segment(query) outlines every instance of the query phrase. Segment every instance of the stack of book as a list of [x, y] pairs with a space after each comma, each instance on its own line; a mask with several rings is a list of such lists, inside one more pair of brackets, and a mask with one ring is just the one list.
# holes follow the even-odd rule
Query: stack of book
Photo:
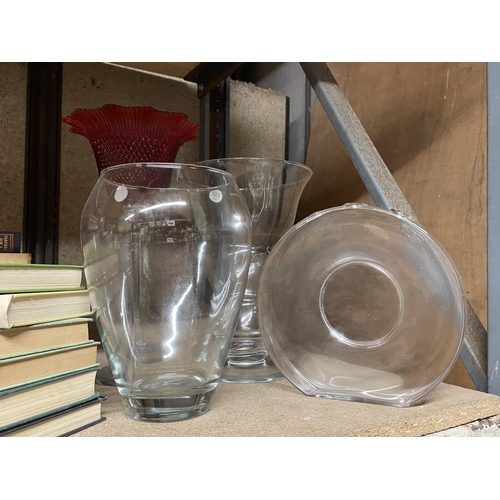
[[[101, 397], [95, 389], [95, 378], [99, 365], [97, 361], [97, 342], [90, 340], [88, 326], [92, 320], [89, 294], [83, 285], [82, 266], [51, 265], [5, 262], [5, 253], [0, 253], [0, 436], [67, 436], [104, 420], [101, 415]], [[24, 254], [26, 261], [32, 262], [29, 254]]]

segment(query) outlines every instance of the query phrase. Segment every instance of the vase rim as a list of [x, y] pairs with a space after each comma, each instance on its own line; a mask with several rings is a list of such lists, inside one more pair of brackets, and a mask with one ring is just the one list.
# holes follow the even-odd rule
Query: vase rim
[[298, 167], [299, 169], [308, 171], [311, 176], [313, 174], [313, 170], [308, 166], [304, 164], [297, 162], [280, 158], [254, 157], [228, 157], [224, 158], [219, 158], [206, 160], [202, 160], [195, 163], [198, 165], [205, 165], [214, 164], [218, 162], [227, 162], [232, 161], [241, 162], [245, 161], [260, 162], [273, 162], [280, 163], [286, 165]]
[[[198, 188], [188, 188], [191, 190], [212, 190], [218, 188], [223, 188], [231, 184], [236, 187], [237, 186], [235, 177], [229, 172], [215, 168], [198, 164], [175, 162], [133, 162], [131, 163], [125, 163], [111, 166], [101, 170], [100, 174], [100, 178], [104, 178], [108, 182], [119, 185], [123, 185], [134, 188], [145, 187], [149, 189], [149, 186], [138, 186], [129, 184], [125, 182], [119, 182], [105, 177], [107, 173], [125, 168], [135, 167], [143, 169], [154, 168], [176, 170], [180, 170], [186, 167], [190, 169], [211, 172], [227, 179], [228, 183], [211, 186], [202, 186]], [[178, 190], [179, 188], [162, 187], [157, 189], [174, 189]]]

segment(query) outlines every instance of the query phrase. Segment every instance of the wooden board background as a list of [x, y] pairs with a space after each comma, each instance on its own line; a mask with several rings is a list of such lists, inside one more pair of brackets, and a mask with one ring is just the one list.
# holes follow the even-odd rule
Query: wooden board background
[[[328, 63], [341, 88], [424, 227], [437, 238], [450, 254], [460, 272], [467, 297], [483, 324], [487, 327], [486, 272], [486, 123], [487, 118], [486, 95], [486, 63], [438, 63]], [[316, 211], [354, 201], [373, 203], [349, 158], [346, 154], [321, 106], [318, 102], [314, 113], [307, 163], [315, 173], [305, 190], [298, 211], [298, 220]], [[460, 359], [445, 381], [470, 388], [474, 387]]]

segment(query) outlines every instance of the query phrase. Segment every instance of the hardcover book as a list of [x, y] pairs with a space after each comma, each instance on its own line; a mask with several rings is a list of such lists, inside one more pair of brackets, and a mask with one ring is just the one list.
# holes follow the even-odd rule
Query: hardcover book
[[106, 418], [101, 416], [101, 408], [103, 399], [97, 395], [90, 400], [36, 419], [26, 423], [0, 431], [0, 437], [66, 437], [106, 420]]
[[21, 248], [21, 233], [13, 231], [0, 231], [0, 253], [16, 253], [20, 252]]
[[17, 426], [32, 420], [66, 408], [95, 397], [95, 377], [100, 364], [95, 364], [73, 372], [56, 375], [47, 379], [37, 380], [8, 389], [0, 390], [0, 431], [10, 427]]
[[31, 264], [32, 259], [32, 255], [29, 253], [14, 253], [6, 252], [4, 253], [0, 252], [0, 264]]
[[83, 289], [82, 281], [83, 275], [82, 270], [82, 266], [68, 265], [36, 264], [0, 264], [0, 293], [16, 293], [34, 291], [47, 291]]
[[73, 345], [88, 342], [89, 338], [89, 325], [92, 321], [92, 318], [75, 318], [64, 320], [2, 330], [0, 330], [0, 359], [31, 353], [58, 348], [68, 345]]
[[96, 364], [97, 360], [97, 346], [100, 342], [90, 341], [84, 344], [57, 349], [0, 360], [0, 389], [12, 388], [16, 386], [43, 379], [47, 379], [55, 375], [67, 373]]
[[9, 329], [15, 327], [31, 325], [90, 315], [92, 313], [90, 305], [89, 291], [85, 290], [49, 292], [6, 294], [0, 295], [0, 329]]

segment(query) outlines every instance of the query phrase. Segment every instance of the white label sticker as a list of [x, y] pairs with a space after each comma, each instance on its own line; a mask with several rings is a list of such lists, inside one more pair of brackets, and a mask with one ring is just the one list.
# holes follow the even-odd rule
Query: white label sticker
[[128, 190], [125, 186], [121, 185], [117, 187], [117, 188], [114, 195], [115, 201], [120, 202], [122, 202], [126, 198], [128, 194]]
[[219, 190], [214, 190], [210, 192], [209, 195], [210, 198], [213, 202], [218, 203], [222, 200], [223, 196], [221, 191]]

